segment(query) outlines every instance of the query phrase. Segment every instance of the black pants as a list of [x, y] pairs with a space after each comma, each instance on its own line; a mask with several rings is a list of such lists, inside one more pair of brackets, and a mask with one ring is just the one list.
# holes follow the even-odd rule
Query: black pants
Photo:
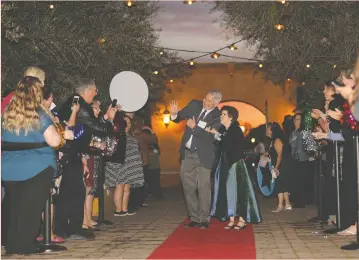
[[304, 161], [295, 161], [293, 167], [294, 172], [293, 175], [294, 183], [291, 195], [291, 199], [295, 204], [295, 206], [303, 207], [313, 203], [314, 182], [313, 163], [316, 162]]
[[36, 242], [36, 238], [40, 226], [41, 218], [41, 214], [44, 208], [46, 200], [48, 199], [49, 192], [52, 185], [53, 168], [49, 167], [32, 178], [25, 181], [5, 181], [4, 183], [6, 190], [5, 198], [8, 211], [6, 212], [2, 212], [2, 216], [8, 220], [8, 227], [5, 245], [7, 253], [21, 254], [34, 253], [38, 248]]
[[72, 156], [69, 160], [68, 164], [65, 165], [63, 174], [57, 199], [55, 209], [55, 233], [60, 236], [64, 236], [73, 234], [77, 234], [82, 231], [82, 227], [84, 214], [85, 188], [83, 180], [83, 168], [80, 156]]
[[135, 210], [143, 204], [144, 204], [148, 194], [148, 177], [149, 175], [147, 166], [144, 166], [143, 171], [144, 169], [144, 178], [145, 182], [143, 186], [141, 187], [133, 188], [132, 187], [130, 192], [129, 209], [131, 210]]
[[332, 161], [329, 160], [325, 162], [323, 172], [324, 178], [323, 207], [325, 215], [336, 215], [337, 211], [337, 193], [336, 182], [336, 178], [332, 176]]
[[149, 192], [154, 196], [157, 198], [163, 197], [162, 196], [162, 194], [160, 180], [160, 169], [148, 169], [147, 180], [148, 188], [148, 192]]

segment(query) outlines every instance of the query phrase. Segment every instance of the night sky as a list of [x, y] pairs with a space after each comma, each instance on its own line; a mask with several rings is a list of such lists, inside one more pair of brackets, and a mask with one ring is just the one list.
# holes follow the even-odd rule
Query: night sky
[[[198, 1], [191, 5], [183, 4], [183, 1], [159, 1], [160, 10], [158, 14], [154, 19], [155, 27], [163, 29], [160, 33], [160, 42], [161, 46], [170, 48], [212, 52], [232, 43], [240, 38], [239, 36], [235, 37], [232, 32], [220, 26], [221, 20], [221, 13], [217, 12], [210, 12], [214, 4], [209, 1], [204, 2]], [[245, 42], [236, 45], [238, 48], [235, 52], [228, 49], [219, 52], [224, 54], [239, 57], [253, 58], [253, 49], [247, 46]], [[209, 56], [197, 59], [197, 62], [228, 62], [226, 61], [240, 62], [246, 60], [228, 58], [223, 56], [218, 59], [213, 59]], [[200, 53], [192, 53], [178, 52], [179, 56], [188, 59], [200, 55]]]

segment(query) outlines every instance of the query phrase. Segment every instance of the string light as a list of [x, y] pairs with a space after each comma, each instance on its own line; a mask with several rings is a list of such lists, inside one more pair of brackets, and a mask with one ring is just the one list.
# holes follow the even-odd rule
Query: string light
[[338, 66], [335, 64], [334, 63], [333, 68], [336, 68]]
[[278, 30], [282, 30], [286, 27], [282, 24], [277, 24], [273, 27], [276, 27], [274, 28]]
[[158, 75], [159, 73], [157, 70], [153, 72], [153, 74]]
[[211, 54], [211, 58], [212, 58], [216, 59], [220, 57], [220, 54], [216, 52], [215, 52]]
[[229, 45], [229, 49], [233, 51], [237, 50], [238, 49], [233, 43], [230, 47]]
[[289, 79], [288, 77], [287, 81], [291, 81], [290, 77]]
[[161, 50], [160, 55], [163, 55], [165, 53], [162, 51]]
[[263, 64], [261, 62], [258, 66], [259, 68], [263, 68]]
[[54, 5], [52, 4], [50, 4], [49, 8], [52, 9], [54, 9]]
[[301, 85], [304, 86], [305, 84], [304, 80], [302, 83], [301, 81]]
[[312, 66], [309, 64], [307, 64], [306, 67], [309, 68]]
[[131, 1], [124, 1], [127, 3], [125, 3], [127, 7], [133, 7], [134, 5], [135, 4]]
[[189, 64], [190, 66], [194, 66], [194, 64], [195, 64], [193, 60], [190, 60]]
[[170, 83], [173, 83], [175, 81], [172, 79], [170, 79]]
[[190, 5], [191, 5], [197, 1], [191, 0], [187, 0], [182, 2], [185, 4]]
[[105, 38], [104, 37], [100, 37], [98, 40], [98, 42], [100, 45], [104, 43], [105, 42]]

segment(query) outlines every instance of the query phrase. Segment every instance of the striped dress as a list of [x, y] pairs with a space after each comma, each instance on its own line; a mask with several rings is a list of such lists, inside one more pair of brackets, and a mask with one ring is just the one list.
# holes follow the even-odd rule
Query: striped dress
[[139, 142], [133, 137], [128, 135], [127, 138], [126, 151], [125, 160], [124, 164], [122, 164], [111, 162], [106, 162], [105, 167], [105, 185], [110, 187], [114, 187], [119, 184], [130, 184], [132, 188], [140, 187], [144, 185], [144, 176], [142, 162], [139, 147]]

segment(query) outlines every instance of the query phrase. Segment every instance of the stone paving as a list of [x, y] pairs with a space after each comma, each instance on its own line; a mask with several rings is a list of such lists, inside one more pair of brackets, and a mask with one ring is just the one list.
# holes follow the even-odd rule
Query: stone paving
[[[96, 233], [96, 239], [92, 241], [67, 241], [64, 245], [69, 249], [62, 252], [27, 256], [15, 255], [9, 256], [3, 255], [5, 249], [2, 249], [2, 258], [7, 259], [75, 259], [79, 258], [94, 259], [146, 259], [154, 249], [163, 242], [186, 217], [185, 206], [180, 189], [173, 188], [164, 190], [165, 199], [160, 201], [148, 198], [149, 208], [142, 208], [135, 216], [115, 217], [111, 214], [111, 205], [108, 201], [106, 219], [114, 222], [113, 226], [101, 227], [102, 231]], [[343, 237], [336, 235], [321, 235], [315, 232], [322, 230], [323, 227], [318, 224], [309, 223], [305, 220], [316, 215], [315, 207], [309, 207], [305, 209], [295, 209], [291, 212], [271, 213], [270, 211], [275, 205], [275, 199], [259, 197], [264, 222], [254, 226], [256, 245], [257, 259], [359, 259], [359, 251], [350, 252], [341, 250], [340, 246], [355, 241], [355, 237]]]

